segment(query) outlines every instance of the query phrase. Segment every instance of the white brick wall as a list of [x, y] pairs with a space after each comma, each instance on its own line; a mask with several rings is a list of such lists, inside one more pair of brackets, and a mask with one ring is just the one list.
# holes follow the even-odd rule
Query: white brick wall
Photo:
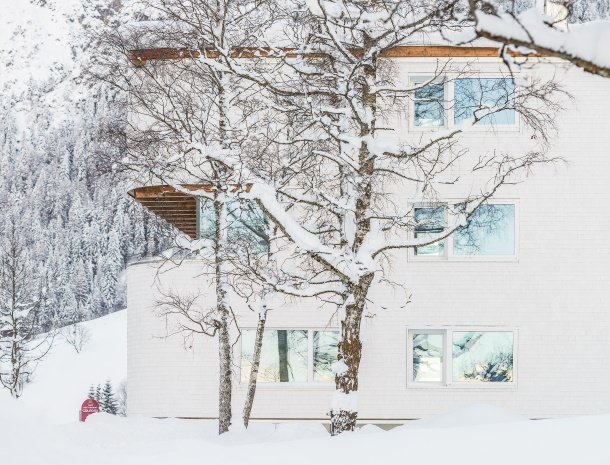
[[[364, 320], [364, 346], [359, 393], [360, 417], [379, 419], [415, 418], [471, 402], [494, 402], [534, 418], [610, 412], [610, 265], [610, 181], [610, 81], [573, 70], [560, 73], [560, 78], [575, 98], [558, 120], [559, 134], [553, 142], [553, 154], [565, 157], [567, 163], [538, 169], [526, 183], [500, 191], [498, 198], [519, 199], [519, 253], [517, 262], [467, 261], [417, 261], [398, 251], [391, 278], [405, 285], [413, 301], [404, 307], [404, 294], [380, 285], [372, 290], [370, 311], [377, 316]], [[166, 321], [154, 315], [155, 290], [157, 282], [183, 292], [205, 282], [197, 262], [186, 262], [178, 268], [158, 275], [156, 264], [134, 264], [128, 270], [128, 369], [129, 413], [156, 416], [214, 417], [216, 413], [217, 369], [215, 340], [203, 337], [195, 339], [192, 349], [185, 350], [181, 336], [164, 339]], [[449, 388], [417, 389], [407, 387], [407, 328], [425, 325], [487, 325], [512, 327], [518, 329], [517, 380], [515, 387], [495, 389]], [[324, 418], [329, 406], [333, 387], [259, 386], [253, 413], [254, 418]], [[331, 311], [320, 309], [315, 302], [291, 303], [276, 304], [268, 319], [268, 327], [305, 327], [326, 326], [331, 319]], [[478, 134], [468, 136], [474, 145], [496, 147], [518, 147], [529, 143], [518, 133]], [[407, 60], [399, 62], [403, 73], [430, 70], [430, 62]], [[242, 326], [254, 326], [255, 318], [246, 310], [240, 317]], [[236, 414], [241, 412], [244, 388], [236, 386]]]

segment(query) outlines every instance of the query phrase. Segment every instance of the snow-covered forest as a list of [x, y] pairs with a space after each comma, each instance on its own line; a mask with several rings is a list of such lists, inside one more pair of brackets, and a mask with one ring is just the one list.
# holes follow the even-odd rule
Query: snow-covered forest
[[49, 0], [11, 2], [3, 0], [0, 4], [0, 168], [0, 230], [3, 237], [9, 229], [14, 227], [24, 252], [21, 260], [26, 261], [33, 293], [38, 282], [47, 287], [44, 310], [39, 322], [41, 331], [98, 317], [124, 307], [124, 291], [120, 275], [129, 260], [155, 254], [162, 247], [164, 226], [127, 197], [127, 184], [99, 154], [97, 139], [101, 124], [108, 115], [116, 96], [114, 92], [87, 73], [98, 47], [90, 36], [91, 32], [105, 25], [117, 24], [126, 18], [121, 1]]

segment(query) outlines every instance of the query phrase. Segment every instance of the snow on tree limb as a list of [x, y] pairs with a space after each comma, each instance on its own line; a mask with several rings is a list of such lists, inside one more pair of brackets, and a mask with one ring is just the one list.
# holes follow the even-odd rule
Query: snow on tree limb
[[588, 72], [610, 78], [610, 21], [597, 21], [581, 24], [570, 25], [568, 29], [558, 28], [554, 23], [553, 19], [543, 14], [536, 8], [529, 9], [520, 14], [496, 11], [492, 4], [487, 2], [471, 1], [471, 10], [475, 19], [475, 29], [478, 36], [514, 46], [534, 50], [547, 56], [557, 57], [568, 61]]

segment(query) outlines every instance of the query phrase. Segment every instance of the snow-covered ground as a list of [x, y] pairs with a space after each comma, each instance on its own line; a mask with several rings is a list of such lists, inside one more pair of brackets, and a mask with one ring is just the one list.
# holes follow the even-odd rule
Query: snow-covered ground
[[[78, 411], [82, 402], [86, 397], [91, 385], [103, 384], [109, 379], [115, 389], [126, 379], [126, 311], [121, 311], [82, 324], [88, 331], [90, 339], [81, 352], [76, 354], [75, 349], [66, 343], [60, 332], [55, 339], [51, 351], [36, 369], [31, 383], [26, 386], [19, 403], [37, 415], [53, 423], [64, 423], [78, 420]], [[0, 408], [5, 404], [6, 392], [0, 391]]]
[[94, 414], [84, 423], [77, 422], [77, 411], [91, 384], [102, 383], [109, 378], [115, 385], [125, 378], [125, 312], [119, 312], [85, 324], [93, 338], [79, 355], [59, 337], [52, 352], [39, 367], [33, 383], [27, 386], [21, 399], [15, 402], [4, 393], [0, 394], [0, 463], [13, 463], [21, 465], [148, 465], [225, 464], [306, 465], [348, 463], [352, 465], [376, 463], [485, 464], [518, 464], [589, 465], [610, 463], [610, 455], [606, 441], [610, 425], [610, 415], [551, 420], [529, 421], [497, 407], [485, 405], [466, 406], [451, 412], [396, 428], [388, 432], [371, 425], [354, 432], [331, 439], [322, 425], [314, 423], [296, 423], [284, 424], [254, 423], [247, 432], [238, 429], [218, 438], [216, 422], [211, 421], [114, 417], [106, 414]]

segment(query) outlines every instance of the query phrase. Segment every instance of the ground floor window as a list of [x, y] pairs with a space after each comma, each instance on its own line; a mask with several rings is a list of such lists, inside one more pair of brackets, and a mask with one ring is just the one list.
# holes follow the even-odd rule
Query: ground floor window
[[[267, 383], [280, 383], [331, 382], [335, 379], [331, 369], [332, 364], [337, 358], [337, 346], [339, 338], [339, 330], [284, 329], [272, 329], [264, 331], [258, 375], [258, 382]], [[256, 331], [252, 329], [242, 330], [241, 345], [241, 382], [247, 382], [249, 378], [252, 364]]]
[[409, 349], [408, 360], [409, 382], [415, 384], [433, 384], [442, 385], [457, 384], [514, 383], [515, 331], [502, 329], [493, 330], [469, 328], [467, 329], [413, 329], [408, 332]]

